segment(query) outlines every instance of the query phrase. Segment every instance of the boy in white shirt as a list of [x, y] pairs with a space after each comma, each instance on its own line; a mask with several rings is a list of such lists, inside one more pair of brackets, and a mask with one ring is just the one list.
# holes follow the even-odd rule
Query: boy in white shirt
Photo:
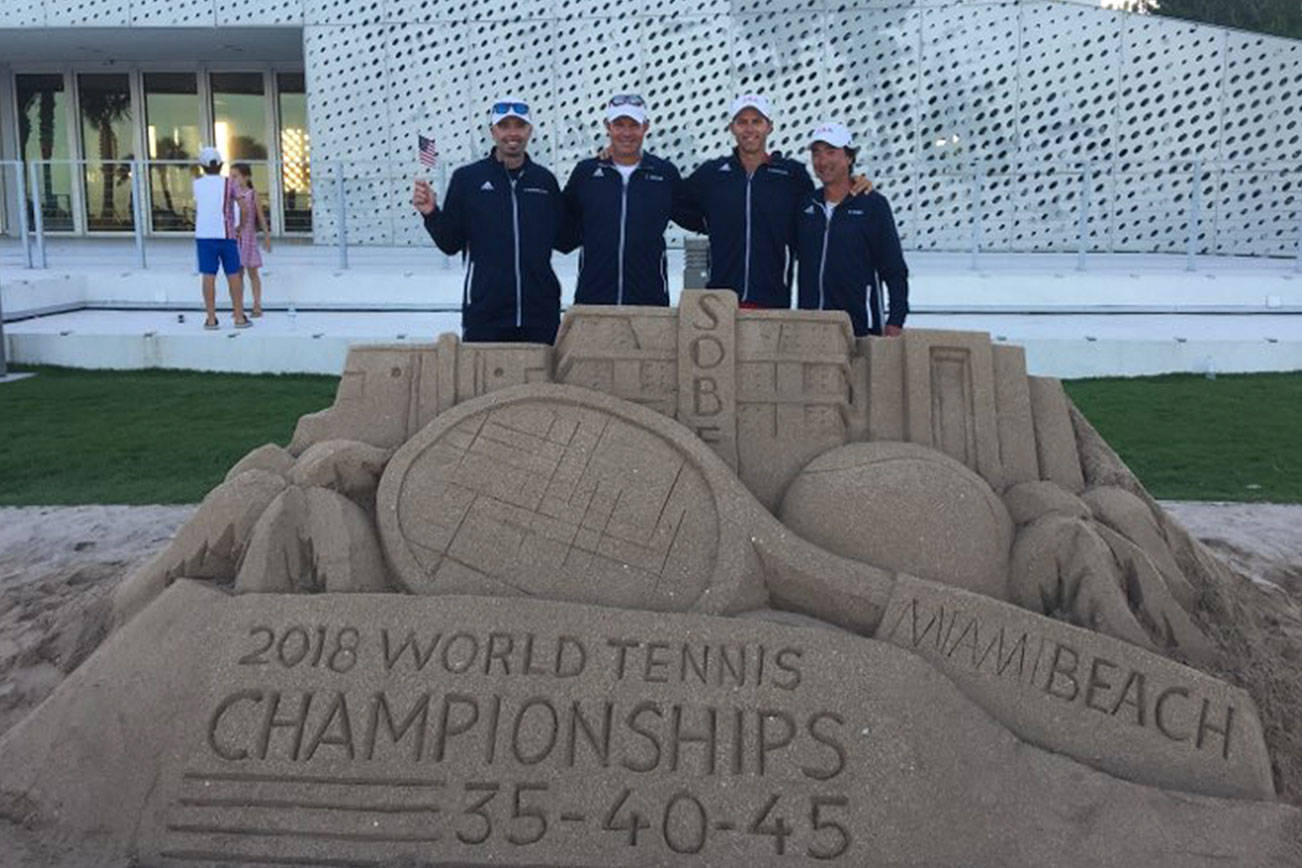
[[212, 330], [219, 328], [215, 310], [215, 278], [219, 263], [226, 276], [231, 297], [235, 328], [248, 328], [252, 323], [244, 315], [242, 293], [242, 272], [235, 232], [239, 222], [238, 207], [233, 198], [228, 179], [220, 175], [222, 157], [215, 147], [205, 147], [200, 151], [199, 162], [205, 173], [193, 182], [196, 213], [195, 230], [198, 264], [206, 313], [204, 328]]

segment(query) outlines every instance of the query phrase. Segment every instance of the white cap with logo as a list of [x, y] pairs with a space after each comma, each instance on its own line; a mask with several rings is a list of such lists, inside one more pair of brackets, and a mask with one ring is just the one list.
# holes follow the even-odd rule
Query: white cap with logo
[[735, 119], [738, 114], [745, 109], [750, 108], [757, 110], [767, 120], [772, 121], [773, 114], [771, 105], [767, 99], [761, 95], [751, 93], [739, 96], [732, 103], [730, 111], [730, 119]]
[[219, 163], [223, 162], [221, 154], [218, 149], [212, 146], [204, 146], [199, 153], [198, 158], [198, 164], [205, 166], [215, 163]]
[[532, 123], [529, 106], [524, 100], [511, 96], [504, 96], [494, 101], [490, 109], [491, 124], [496, 124], [510, 117], [516, 117], [527, 123]]
[[641, 96], [637, 94], [625, 93], [612, 96], [605, 111], [605, 121], [610, 122], [622, 117], [629, 117], [639, 124], [646, 123], [648, 118], [645, 102]]
[[822, 142], [838, 148], [852, 146], [852, 135], [846, 126], [837, 122], [827, 121], [816, 127], [810, 137], [809, 146], [812, 147], [815, 143]]

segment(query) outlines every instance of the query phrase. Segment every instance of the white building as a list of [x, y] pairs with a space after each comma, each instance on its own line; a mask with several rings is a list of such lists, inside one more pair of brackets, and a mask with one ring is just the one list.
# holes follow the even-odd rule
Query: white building
[[776, 104], [776, 147], [797, 151], [816, 122], [830, 116], [848, 123], [864, 145], [859, 164], [891, 199], [908, 249], [1157, 251], [1293, 256], [1302, 232], [1302, 42], [1052, 0], [997, 3], [913, 0], [527, 0], [502, 6], [459, 0], [211, 0], [0, 0], [0, 149], [6, 234], [18, 231], [20, 194], [39, 202], [45, 232], [79, 234], [131, 232], [138, 221], [153, 235], [187, 231], [190, 163], [199, 146], [213, 141], [234, 159], [251, 163], [277, 234], [311, 233], [322, 244], [336, 238], [338, 202], [345, 201], [349, 243], [428, 243], [408, 204], [418, 133], [436, 136], [445, 170], [486, 151], [486, 106], [504, 90], [528, 98], [537, 118], [533, 155], [562, 177], [600, 141], [599, 108], [611, 92], [643, 93], [653, 114], [650, 149], [687, 169], [729, 147], [725, 108], [738, 91], [762, 91]]

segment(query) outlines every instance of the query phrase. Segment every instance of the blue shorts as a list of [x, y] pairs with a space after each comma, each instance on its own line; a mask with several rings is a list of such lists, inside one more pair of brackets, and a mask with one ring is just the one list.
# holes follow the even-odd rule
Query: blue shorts
[[242, 269], [236, 239], [201, 238], [196, 240], [199, 273], [206, 275], [217, 275], [219, 261], [224, 273], [229, 276], [237, 273]]

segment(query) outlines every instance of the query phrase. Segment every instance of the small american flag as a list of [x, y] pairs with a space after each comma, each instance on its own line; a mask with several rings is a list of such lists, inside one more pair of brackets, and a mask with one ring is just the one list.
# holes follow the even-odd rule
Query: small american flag
[[418, 134], [418, 144], [419, 160], [422, 166], [429, 168], [433, 168], [437, 165], [438, 153], [434, 139]]

